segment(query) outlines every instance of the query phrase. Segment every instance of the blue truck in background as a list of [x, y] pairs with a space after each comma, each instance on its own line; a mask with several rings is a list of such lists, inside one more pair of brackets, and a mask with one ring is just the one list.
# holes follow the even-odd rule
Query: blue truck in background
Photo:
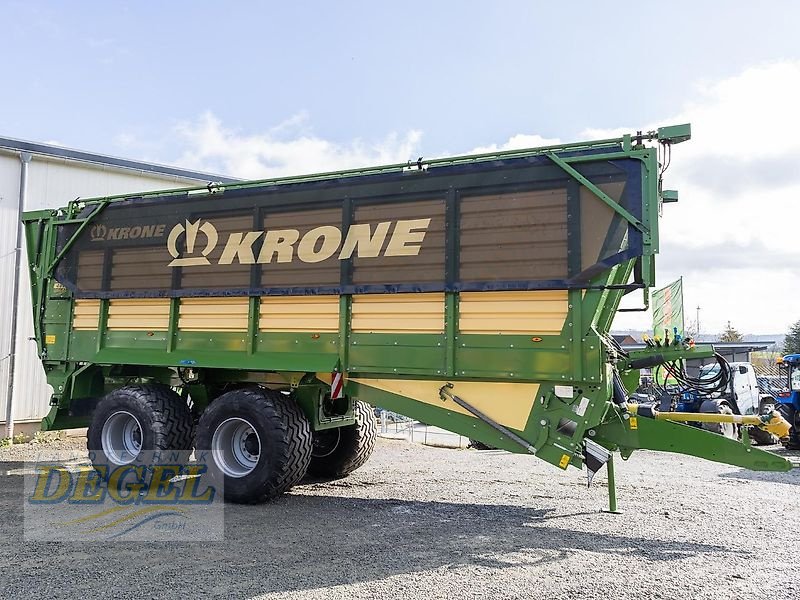
[[786, 372], [786, 388], [776, 396], [776, 409], [792, 426], [788, 437], [781, 440], [788, 449], [800, 449], [800, 354], [790, 354], [783, 357], [779, 364]]

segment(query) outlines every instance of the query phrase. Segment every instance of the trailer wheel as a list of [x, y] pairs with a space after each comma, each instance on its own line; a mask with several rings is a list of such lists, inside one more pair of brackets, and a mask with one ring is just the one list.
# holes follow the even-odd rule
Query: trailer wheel
[[800, 413], [795, 410], [793, 406], [781, 403], [776, 406], [777, 411], [791, 426], [788, 436], [780, 439], [780, 441], [786, 449], [795, 450], [800, 449]]
[[751, 426], [749, 429], [749, 435], [752, 441], [757, 445], [771, 445], [779, 443], [779, 438], [765, 430], [755, 426]]
[[120, 466], [133, 463], [142, 452], [163, 450], [189, 451], [192, 446], [193, 421], [187, 404], [169, 387], [156, 383], [124, 386], [107, 394], [98, 404], [87, 432], [87, 448], [94, 465]]
[[311, 457], [312, 436], [310, 426], [305, 416], [294, 401], [277, 391], [262, 388], [248, 387], [226, 392], [211, 403], [199, 420], [195, 444], [198, 457], [206, 453], [210, 475], [224, 483], [224, 497], [226, 501], [250, 504], [262, 503], [284, 493], [304, 477]]
[[[714, 432], [728, 438], [737, 439], [737, 433], [736, 426], [732, 423], [703, 423], [703, 429]], [[700, 411], [702, 413], [721, 414], [732, 415], [733, 411], [729, 405], [723, 402], [719, 402], [714, 400], [706, 400], [701, 404]]]
[[[749, 426], [749, 433], [751, 440], [757, 445], [771, 445], [778, 444], [780, 440], [778, 437], [765, 430], [755, 426]], [[776, 402], [773, 396], [768, 395], [764, 395], [760, 398], [758, 414], [761, 415], [771, 414], [776, 408]]]
[[362, 466], [372, 454], [377, 436], [377, 427], [374, 412], [369, 405], [361, 401], [356, 401], [354, 407], [354, 414], [356, 421], [354, 425], [315, 432], [311, 461], [309, 467], [309, 473], [315, 476], [328, 479], [335, 479], [342, 478]]

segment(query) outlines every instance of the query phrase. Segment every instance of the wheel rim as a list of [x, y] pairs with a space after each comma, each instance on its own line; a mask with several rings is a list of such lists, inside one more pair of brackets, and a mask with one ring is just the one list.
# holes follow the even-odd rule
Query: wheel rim
[[730, 423], [723, 423], [722, 426], [722, 436], [732, 439], [737, 439], [736, 430], [734, 424]]
[[113, 463], [119, 465], [129, 464], [135, 461], [142, 449], [142, 427], [138, 419], [128, 411], [119, 411], [112, 414], [103, 425], [101, 436], [102, 449], [107, 458]]
[[341, 431], [338, 427], [331, 430], [318, 432], [313, 438], [312, 453], [312, 457], [317, 458], [323, 458], [331, 455], [338, 447], [341, 437]]
[[251, 423], [242, 418], [234, 417], [223, 421], [216, 429], [212, 437], [212, 455], [217, 466], [224, 474], [230, 477], [239, 478], [246, 476], [256, 469], [261, 453], [261, 446], [260, 437]]

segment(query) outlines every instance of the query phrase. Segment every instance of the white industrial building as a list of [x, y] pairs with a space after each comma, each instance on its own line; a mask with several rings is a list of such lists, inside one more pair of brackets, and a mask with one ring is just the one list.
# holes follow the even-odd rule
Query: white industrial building
[[0, 424], [0, 438], [10, 436], [14, 431], [38, 429], [38, 424], [48, 411], [51, 393], [37, 355], [33, 334], [32, 310], [26, 252], [19, 219], [20, 211], [62, 207], [69, 201], [79, 197], [84, 198], [195, 186], [212, 181], [235, 181], [229, 178], [178, 168], [112, 157], [55, 146], [0, 137], [0, 308]]

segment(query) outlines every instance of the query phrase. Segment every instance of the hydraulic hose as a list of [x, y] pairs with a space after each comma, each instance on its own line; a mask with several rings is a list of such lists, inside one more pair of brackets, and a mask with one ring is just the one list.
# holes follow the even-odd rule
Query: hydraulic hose
[[[654, 379], [657, 383], [659, 379], [660, 370], [663, 368], [667, 375], [676, 381], [683, 389], [695, 391], [700, 398], [709, 397], [714, 394], [727, 392], [731, 379], [731, 369], [726, 360], [719, 353], [715, 353], [715, 358], [720, 369], [713, 375], [709, 377], [691, 377], [686, 374], [685, 363], [681, 360], [665, 363], [657, 368]], [[665, 386], [656, 384], [662, 393], [668, 392]]]

